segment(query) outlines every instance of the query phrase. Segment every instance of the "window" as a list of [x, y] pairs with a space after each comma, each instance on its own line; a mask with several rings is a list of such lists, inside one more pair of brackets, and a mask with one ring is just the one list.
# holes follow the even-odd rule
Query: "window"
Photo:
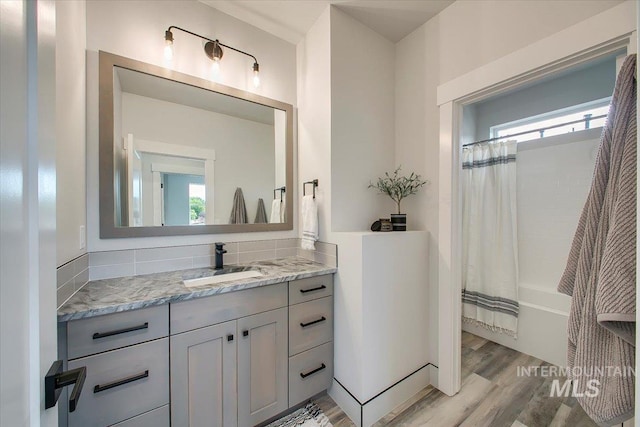
[[189, 198], [190, 218], [189, 225], [198, 224], [205, 224], [205, 207], [206, 193], [204, 184], [189, 183]]
[[[535, 131], [509, 138], [520, 142], [579, 131], [591, 128], [595, 128], [604, 126], [606, 117], [591, 119], [591, 117], [596, 117], [608, 114], [609, 105], [611, 98], [607, 98], [563, 109], [492, 127], [490, 128], [491, 138], [498, 138], [530, 131]], [[562, 126], [562, 124], [578, 121], [580, 122]]]

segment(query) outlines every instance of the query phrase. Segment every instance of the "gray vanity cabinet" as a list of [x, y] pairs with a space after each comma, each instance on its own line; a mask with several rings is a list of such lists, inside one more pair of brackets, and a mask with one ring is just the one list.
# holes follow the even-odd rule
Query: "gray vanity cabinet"
[[289, 331], [289, 406], [292, 407], [327, 389], [332, 382], [333, 372], [333, 275], [323, 275], [289, 282], [289, 319], [288, 323]]
[[288, 409], [288, 290], [286, 282], [278, 284], [171, 304], [170, 312], [171, 416], [172, 426], [179, 427], [219, 426], [230, 427], [249, 427], [260, 423]]
[[238, 319], [238, 420], [239, 426], [251, 426], [256, 425], [288, 409], [288, 358], [287, 349], [288, 341], [287, 318], [287, 307]]
[[[271, 419], [328, 388], [333, 379], [333, 275], [319, 276], [146, 308], [68, 322], [63, 329], [69, 369], [87, 366], [85, 388], [78, 409], [68, 415], [68, 427], [170, 427], [230, 427], [252, 427]], [[61, 425], [67, 425], [64, 416]]]
[[64, 426], [66, 422], [69, 427], [103, 427], [116, 425], [126, 427], [169, 427], [169, 340], [168, 336], [169, 318], [168, 306], [164, 305], [71, 321], [66, 324], [68, 364], [68, 369], [86, 366], [87, 375], [77, 409], [61, 419], [60, 425]]
[[288, 353], [287, 307], [265, 312], [171, 336], [170, 350], [171, 366], [171, 418], [173, 426], [214, 427], [254, 426], [288, 409]]
[[236, 385], [237, 356], [236, 333], [236, 321], [231, 321], [171, 336], [170, 344], [171, 388], [171, 416], [172, 426], [209, 427], [237, 426], [237, 400], [228, 396], [235, 396], [237, 392]]

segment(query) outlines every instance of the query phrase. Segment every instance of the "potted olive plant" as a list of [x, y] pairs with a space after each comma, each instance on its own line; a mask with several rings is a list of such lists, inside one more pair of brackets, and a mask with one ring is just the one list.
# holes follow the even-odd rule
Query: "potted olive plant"
[[413, 172], [408, 176], [400, 176], [401, 165], [391, 174], [386, 171], [384, 177], [379, 177], [375, 184], [370, 182], [368, 188], [376, 188], [382, 194], [388, 195], [397, 205], [397, 214], [391, 214], [391, 219], [393, 231], [406, 231], [406, 214], [401, 213], [401, 201], [410, 195], [416, 194], [421, 187], [429, 182], [425, 180], [422, 180], [421, 176]]

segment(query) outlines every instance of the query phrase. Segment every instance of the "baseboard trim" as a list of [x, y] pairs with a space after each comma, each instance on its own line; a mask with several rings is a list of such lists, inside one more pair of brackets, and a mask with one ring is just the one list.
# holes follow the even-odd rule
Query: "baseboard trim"
[[333, 399], [343, 410], [356, 425], [360, 427], [369, 427], [386, 415], [398, 406], [432, 383], [432, 379], [437, 377], [437, 366], [427, 363], [379, 393], [364, 402], [362, 402], [353, 395], [338, 379], [334, 377], [332, 386], [329, 390], [329, 394]]

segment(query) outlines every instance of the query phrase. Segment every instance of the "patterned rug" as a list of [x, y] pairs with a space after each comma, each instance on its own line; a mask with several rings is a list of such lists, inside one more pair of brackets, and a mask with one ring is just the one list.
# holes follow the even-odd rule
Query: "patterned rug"
[[306, 406], [270, 424], [265, 427], [332, 427], [332, 425], [319, 407], [314, 402], [309, 402]]

